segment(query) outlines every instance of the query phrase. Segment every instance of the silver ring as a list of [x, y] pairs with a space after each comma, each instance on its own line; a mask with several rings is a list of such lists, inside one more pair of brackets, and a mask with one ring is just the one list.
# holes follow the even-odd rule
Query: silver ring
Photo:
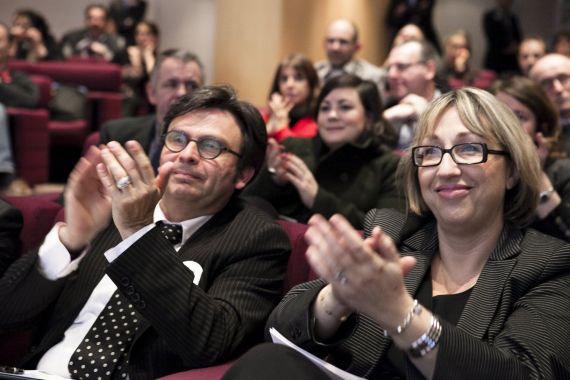
[[118, 179], [116, 182], [116, 187], [120, 190], [122, 190], [126, 188], [132, 183], [131, 180], [130, 176], [127, 175]]
[[341, 283], [339, 284], [344, 284], [347, 282], [347, 278], [345, 276], [343, 271], [341, 270], [337, 271], [336, 271], [334, 275], [334, 279], [335, 281]]
[[268, 167], [268, 169], [267, 169], [269, 173], [273, 175], [276, 174], [276, 169], [273, 167]]

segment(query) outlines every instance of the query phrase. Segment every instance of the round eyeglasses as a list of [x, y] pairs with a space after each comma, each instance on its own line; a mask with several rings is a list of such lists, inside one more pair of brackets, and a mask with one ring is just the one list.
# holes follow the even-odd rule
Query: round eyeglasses
[[190, 142], [194, 142], [197, 144], [198, 152], [201, 158], [210, 160], [216, 158], [220, 155], [225, 152], [233, 154], [241, 159], [241, 154], [238, 153], [228, 148], [221, 142], [211, 137], [204, 137], [196, 139], [192, 139], [184, 132], [177, 130], [172, 130], [162, 136], [165, 147], [173, 153], [178, 153], [185, 149]]
[[428, 145], [422, 146], [417, 146], [412, 149], [412, 154], [413, 164], [417, 167], [425, 167], [438, 166], [441, 162], [445, 153], [449, 153], [455, 163], [462, 165], [471, 165], [486, 162], [489, 154], [509, 156], [507, 151], [489, 149], [485, 143], [462, 143], [455, 145], [448, 149], [445, 149], [438, 146], [432, 146]]

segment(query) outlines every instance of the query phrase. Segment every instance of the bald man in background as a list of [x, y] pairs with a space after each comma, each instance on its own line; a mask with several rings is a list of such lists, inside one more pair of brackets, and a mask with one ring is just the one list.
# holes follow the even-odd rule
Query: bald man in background
[[327, 59], [316, 63], [315, 67], [322, 84], [329, 79], [347, 73], [356, 75], [364, 79], [376, 83], [382, 96], [384, 96], [386, 84], [386, 73], [384, 69], [374, 65], [363, 59], [359, 59], [355, 58], [355, 54], [359, 51], [362, 45], [359, 40], [359, 35], [357, 26], [352, 22], [346, 19], [337, 19], [329, 24], [326, 31], [323, 45]]
[[570, 154], [570, 58], [560, 54], [547, 54], [535, 63], [530, 72], [530, 77], [543, 88], [558, 109], [562, 127], [561, 141], [564, 146], [567, 153]]

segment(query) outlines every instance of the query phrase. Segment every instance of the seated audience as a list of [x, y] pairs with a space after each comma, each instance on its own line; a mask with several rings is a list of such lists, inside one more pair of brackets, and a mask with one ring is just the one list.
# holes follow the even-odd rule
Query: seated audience
[[536, 145], [541, 167], [539, 203], [536, 210], [536, 218], [531, 226], [539, 231], [563, 239], [570, 240], [570, 159], [564, 158], [566, 154], [561, 146], [559, 139], [561, 130], [556, 109], [544, 91], [536, 83], [525, 77], [514, 77], [495, 82], [492, 90], [496, 97], [503, 102], [514, 112], [523, 128], [533, 140]]
[[304, 223], [316, 212], [329, 216], [338, 213], [345, 215], [356, 228], [361, 228], [365, 212], [373, 207], [402, 207], [402, 199], [396, 185], [395, 171], [399, 158], [387, 147], [395, 142], [396, 135], [381, 119], [381, 99], [375, 85], [369, 81], [365, 81], [354, 75], [346, 74], [327, 81], [317, 99], [317, 109], [318, 135], [311, 139], [292, 138], [284, 140], [281, 145], [271, 139], [266, 160], [267, 168], [243, 194], [260, 197], [271, 203], [280, 214]]
[[492, 71], [488, 70], [478, 70], [474, 69], [470, 66], [471, 50], [471, 40], [469, 34], [463, 30], [459, 30], [450, 34], [446, 39], [444, 46], [444, 55], [441, 69], [439, 74], [441, 78], [446, 80], [450, 88], [454, 89], [468, 86], [472, 86], [485, 89], [488, 89], [496, 78], [496, 74]]
[[0, 198], [0, 279], [11, 263], [19, 256], [20, 244], [19, 237], [23, 222], [22, 215], [19, 210], [4, 200]]
[[12, 26], [10, 29], [11, 40], [10, 53], [11, 58], [31, 61], [52, 60], [60, 59], [59, 50], [56, 42], [49, 29], [48, 24], [43, 16], [34, 10], [28, 9], [22, 9], [15, 12], [12, 21]]
[[539, 59], [546, 54], [546, 45], [544, 40], [540, 37], [528, 37], [523, 39], [519, 45], [518, 56], [518, 60], [520, 72], [527, 77], [532, 67], [536, 62]]
[[85, 27], [81, 29], [70, 31], [63, 36], [61, 42], [61, 53], [64, 58], [76, 57], [97, 59], [114, 63], [123, 64], [127, 62], [127, 58], [124, 49], [123, 43], [115, 36], [106, 32], [108, 17], [108, 12], [107, 8], [99, 4], [89, 4], [85, 9]]
[[[288, 293], [268, 319], [267, 328], [273, 327], [294, 343], [355, 375], [373, 379], [561, 379], [570, 376], [570, 353], [567, 348], [570, 337], [570, 244], [523, 226], [534, 217], [539, 195], [540, 171], [536, 149], [512, 112], [490, 94], [482, 90], [467, 88], [452, 91], [432, 102], [420, 120], [411, 155], [404, 157], [401, 167], [409, 208], [408, 214], [390, 210], [373, 210], [366, 216], [365, 239], [338, 214], [327, 220], [318, 214], [312, 218], [306, 236], [308, 243], [307, 260], [321, 279], [297, 286]], [[283, 345], [265, 344], [247, 354], [234, 365], [224, 379], [274, 378], [281, 379], [327, 379], [331, 378], [300, 354]], [[267, 376], [276, 372], [280, 377]]]
[[421, 41], [426, 39], [421, 29], [415, 24], [407, 24], [400, 28], [393, 41], [392, 46], [400, 45], [405, 42], [412, 41]]
[[156, 174], [159, 164], [160, 153], [163, 145], [161, 133], [161, 126], [169, 108], [178, 98], [199, 88], [204, 84], [203, 65], [197, 56], [193, 53], [176, 49], [171, 49], [163, 52], [159, 55], [151, 73], [150, 78], [146, 85], [146, 92], [150, 103], [155, 106], [155, 113], [149, 115], [119, 119], [105, 123], [100, 130], [100, 142], [105, 144], [111, 141], [116, 141], [123, 144], [130, 140], [134, 140], [140, 143], [144, 150], [149, 156]]
[[301, 54], [295, 53], [285, 58], [279, 65], [275, 74], [269, 96], [268, 108], [262, 111], [266, 124], [269, 137], [280, 141], [288, 137], [300, 137], [309, 138], [315, 136], [317, 129], [316, 123], [312, 116], [315, 101], [318, 94], [319, 84], [319, 79], [311, 61]]
[[436, 83], [436, 75], [439, 65], [439, 56], [431, 44], [426, 41], [410, 41], [393, 47], [390, 52], [385, 64], [388, 74], [389, 97], [386, 108], [383, 113], [383, 118], [399, 133], [398, 147], [405, 150], [410, 144], [414, 136], [417, 120], [429, 102], [440, 95], [442, 91]]
[[135, 45], [129, 46], [127, 51], [129, 62], [123, 66], [122, 75], [123, 79], [124, 111], [125, 116], [135, 116], [140, 109], [144, 109], [148, 107], [148, 100], [145, 93], [145, 88], [155, 63], [158, 51], [159, 41], [159, 28], [155, 23], [148, 21], [141, 21], [136, 25], [135, 32]]
[[562, 129], [560, 140], [567, 154], [570, 155], [570, 57], [559, 54], [548, 54], [538, 60], [532, 68], [530, 72], [530, 77], [544, 89], [548, 96], [556, 107], [559, 115]]
[[570, 31], [563, 30], [556, 33], [553, 39], [552, 47], [551, 52], [557, 54], [566, 55], [564, 56], [570, 57]]
[[0, 329], [34, 327], [34, 346], [22, 361], [21, 367], [69, 378], [127, 378], [154, 379], [174, 372], [211, 365], [231, 359], [263, 337], [263, 323], [279, 299], [290, 249], [287, 235], [278, 225], [263, 213], [242, 203], [237, 195], [257, 173], [263, 163], [267, 142], [265, 125], [254, 105], [238, 100], [230, 87], [207, 87], [184, 96], [171, 106], [164, 120], [165, 145], [161, 157], [161, 170], [156, 178], [141, 145], [131, 140], [124, 148], [114, 141], [101, 148], [92, 147], [72, 172], [65, 193], [65, 222], [54, 226], [39, 249], [25, 254], [9, 267], [0, 282]]
[[9, 28], [4, 24], [0, 23], [0, 192], [5, 193], [12, 193], [15, 195], [24, 195], [30, 191], [29, 187], [22, 180], [16, 179], [16, 173], [12, 153], [9, 121], [6, 108], [13, 107], [32, 108], [36, 106], [39, 100], [39, 91], [37, 87], [28, 77], [25, 73], [17, 71], [11, 71], [8, 66], [9, 56]]
[[327, 59], [315, 63], [315, 68], [322, 84], [333, 77], [347, 73], [356, 75], [364, 79], [376, 83], [382, 97], [384, 97], [386, 82], [386, 73], [383, 68], [376, 66], [365, 60], [355, 57], [356, 53], [361, 49], [362, 45], [359, 39], [359, 33], [356, 24], [346, 19], [338, 19], [331, 22], [328, 26], [324, 38], [323, 45]]

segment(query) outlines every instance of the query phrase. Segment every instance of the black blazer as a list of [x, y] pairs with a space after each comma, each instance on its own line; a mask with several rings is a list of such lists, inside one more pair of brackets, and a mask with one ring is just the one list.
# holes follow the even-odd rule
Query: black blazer
[[[156, 228], [152, 229], [109, 265], [102, 253], [121, 241], [118, 232], [112, 224], [94, 239], [90, 250], [80, 263], [78, 270], [65, 278], [54, 282], [43, 278], [35, 268], [38, 253], [29, 253], [13, 264], [6, 273], [6, 281], [0, 287], [0, 328], [7, 328], [32, 325], [37, 329], [31, 351], [23, 361], [23, 368], [35, 367], [43, 354], [60, 340], [106, 272], [143, 318], [129, 355], [130, 379], [151, 379], [187, 369], [208, 366], [231, 358], [262, 339], [264, 321], [279, 299], [290, 248], [287, 236], [279, 226], [263, 213], [232, 199], [225, 209], [214, 216], [191, 237], [177, 253]], [[198, 286], [193, 285], [194, 273], [182, 263], [190, 260], [200, 264], [203, 270]]]
[[102, 125], [100, 131], [100, 143], [105, 144], [111, 141], [116, 141], [122, 144], [123, 146], [126, 141], [133, 140], [138, 141], [144, 149], [145, 153], [149, 154], [150, 145], [154, 138], [156, 129], [156, 115], [152, 114], [152, 115], [124, 118], [113, 120]]
[[0, 277], [10, 265], [19, 256], [20, 244], [19, 236], [23, 223], [23, 218], [21, 213], [18, 209], [2, 199], [0, 199]]
[[[537, 379], [570, 378], [570, 353], [568, 349], [570, 342], [570, 244], [530, 229], [525, 231], [506, 224], [498, 243], [483, 270], [467, 302], [456, 327], [442, 321], [443, 328], [434, 376], [435, 379]], [[274, 327], [297, 344], [323, 356], [327, 353], [334, 363], [359, 376], [369, 375], [386, 353], [391, 341], [383, 335], [381, 327], [364, 315], [354, 315], [340, 328], [335, 344], [325, 345], [313, 340], [309, 311], [313, 300], [325, 283], [318, 280], [297, 286], [290, 291], [270, 316], [266, 327]], [[399, 211], [374, 209], [366, 215], [365, 230], [368, 235], [376, 224], [392, 237], [403, 254], [415, 256], [417, 265], [404, 280], [410, 294], [416, 293], [436, 251], [438, 241], [435, 221], [411, 217], [407, 219]], [[407, 379], [419, 379], [424, 378], [410, 362], [406, 362]]]

